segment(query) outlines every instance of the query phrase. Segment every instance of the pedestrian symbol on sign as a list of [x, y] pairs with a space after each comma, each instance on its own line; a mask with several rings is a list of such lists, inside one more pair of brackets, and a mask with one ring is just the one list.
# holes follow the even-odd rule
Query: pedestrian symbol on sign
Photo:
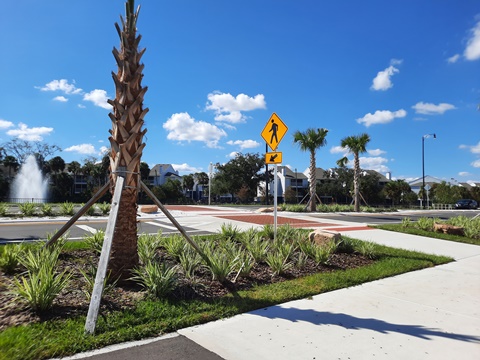
[[261, 134], [262, 137], [271, 149], [275, 151], [288, 129], [288, 128], [278, 116], [274, 113], [273, 113], [264, 128]]

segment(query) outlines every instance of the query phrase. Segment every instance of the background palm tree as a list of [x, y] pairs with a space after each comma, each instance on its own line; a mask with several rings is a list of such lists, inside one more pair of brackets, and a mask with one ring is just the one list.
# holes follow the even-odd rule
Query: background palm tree
[[125, 177], [125, 184], [120, 202], [117, 220], [113, 238], [110, 266], [114, 276], [128, 277], [131, 269], [138, 264], [137, 241], [137, 225], [136, 221], [137, 207], [137, 197], [139, 182], [141, 157], [144, 146], [143, 138], [147, 130], [142, 130], [144, 118], [149, 109], [143, 109], [143, 102], [147, 87], [142, 86], [143, 71], [144, 65], [140, 63], [142, 57], [146, 49], [138, 50], [141, 35], [137, 35], [137, 23], [140, 6], [134, 11], [134, 0], [127, 0], [126, 5], [126, 12], [125, 19], [121, 16], [122, 29], [116, 22], [115, 24], [120, 40], [120, 51], [114, 48], [113, 54], [117, 63], [118, 70], [116, 74], [112, 72], [116, 90], [115, 100], [107, 100], [114, 107], [109, 115], [112, 122], [112, 127], [109, 138], [111, 146], [109, 157], [110, 163], [111, 193], [113, 191], [117, 177], [120, 174]]
[[293, 135], [294, 143], [299, 144], [301, 151], [309, 151], [310, 155], [309, 177], [310, 197], [309, 203], [310, 207], [310, 211], [316, 211], [316, 153], [317, 149], [326, 145], [326, 136], [329, 130], [322, 128], [314, 129], [310, 128], [304, 132], [296, 131]]
[[[363, 134], [356, 136], [350, 136], [346, 137], [341, 140], [341, 146], [347, 150], [354, 155], [354, 211], [359, 213], [360, 209], [360, 204], [359, 197], [360, 191], [359, 187], [360, 165], [359, 154], [366, 152], [366, 146], [370, 140], [370, 136], [364, 132]], [[347, 157], [344, 157], [336, 162], [340, 166], [344, 166], [348, 161]]]

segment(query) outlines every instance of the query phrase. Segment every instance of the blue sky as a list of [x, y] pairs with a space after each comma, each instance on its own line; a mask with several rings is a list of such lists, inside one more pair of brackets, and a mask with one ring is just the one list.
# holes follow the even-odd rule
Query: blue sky
[[[150, 111], [146, 117], [146, 145], [142, 159], [151, 166], [157, 163], [172, 163], [181, 174], [208, 171], [209, 163], [225, 163], [237, 152], [265, 153], [265, 144], [260, 134], [274, 111], [289, 128], [277, 150], [283, 153], [283, 164], [303, 172], [309, 165], [309, 156], [293, 144], [293, 133], [311, 128], [328, 128], [327, 145], [317, 152], [317, 167], [332, 168], [345, 153], [339, 146], [342, 138], [367, 132], [372, 138], [360, 160], [362, 168], [392, 173], [393, 179], [413, 179], [422, 176], [422, 136], [435, 133], [437, 138], [425, 137], [425, 173], [445, 180], [480, 181], [480, 2], [476, 0], [331, 1], [315, 0], [201, 0], [137, 0], [135, 5], [141, 5], [138, 31], [142, 36], [141, 47], [146, 47], [143, 85], [148, 86], [144, 104]], [[124, 1], [64, 0], [18, 0], [2, 3], [0, 27], [2, 90], [0, 100], [0, 144], [15, 139], [38, 140], [57, 145], [64, 150], [58, 154], [67, 161], [81, 161], [91, 156], [101, 159], [101, 151], [107, 146], [110, 126], [108, 98], [114, 98], [114, 85], [110, 74], [117, 69], [111, 50], [120, 44], [114, 25], [124, 13]]]

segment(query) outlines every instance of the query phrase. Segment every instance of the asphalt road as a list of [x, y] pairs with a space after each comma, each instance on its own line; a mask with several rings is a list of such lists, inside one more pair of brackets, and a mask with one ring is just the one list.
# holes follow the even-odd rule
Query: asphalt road
[[[302, 213], [302, 215], [326, 220], [336, 220], [370, 224], [375, 225], [389, 223], [400, 223], [404, 217], [409, 217], [413, 222], [424, 216], [446, 220], [452, 217], [461, 215], [469, 217], [473, 217], [479, 214], [480, 210], [434, 210], [421, 211], [418, 210], [393, 213]], [[46, 219], [27, 221], [4, 221], [0, 222], [0, 244], [26, 241], [45, 240], [48, 234], [55, 234], [68, 220]], [[68, 230], [68, 236], [70, 240], [80, 240], [85, 236], [94, 233], [100, 229], [105, 230], [107, 225], [107, 218], [97, 219], [79, 220]], [[167, 218], [162, 218], [158, 219], [141, 219], [138, 223], [138, 233], [156, 234], [160, 231], [164, 234], [178, 233], [178, 231]], [[199, 226], [202, 222], [203, 215], [200, 214], [193, 217], [189, 217], [187, 224], [180, 220], [179, 221], [185, 230], [189, 235], [200, 235], [210, 233], [204, 226]], [[239, 207], [234, 208], [239, 211], [246, 210]], [[249, 207], [248, 211], [253, 212], [255, 208]]]
[[[0, 223], [0, 244], [28, 241], [45, 240], [48, 234], [54, 235], [68, 220], [59, 221], [52, 218], [52, 220], [12, 222], [4, 222]], [[80, 240], [87, 236], [92, 234], [99, 230], [105, 230], [107, 226], [107, 219], [92, 220], [78, 220], [68, 231], [68, 238], [71, 240]], [[156, 234], [160, 231], [164, 234], [180, 233], [168, 219], [146, 219], [138, 222], [138, 234], [146, 233], [147, 234]], [[198, 235], [207, 234], [208, 232], [189, 226], [183, 226], [184, 230], [191, 235]]]

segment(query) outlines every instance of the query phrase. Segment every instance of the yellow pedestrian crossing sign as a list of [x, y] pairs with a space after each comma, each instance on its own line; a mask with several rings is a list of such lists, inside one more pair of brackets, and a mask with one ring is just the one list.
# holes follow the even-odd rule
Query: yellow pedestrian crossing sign
[[288, 128], [278, 116], [276, 113], [273, 113], [268, 121], [261, 134], [262, 137], [266, 142], [270, 148], [274, 151], [276, 150], [279, 144], [286, 133]]
[[265, 158], [266, 164], [278, 164], [282, 163], [282, 152], [267, 152]]

